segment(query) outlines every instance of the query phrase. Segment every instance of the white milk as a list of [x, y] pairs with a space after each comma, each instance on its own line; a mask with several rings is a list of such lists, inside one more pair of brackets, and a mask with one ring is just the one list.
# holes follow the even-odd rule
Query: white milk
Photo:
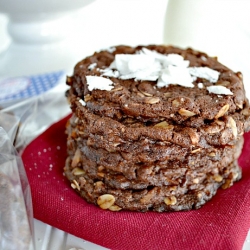
[[189, 47], [206, 52], [211, 56], [217, 56], [220, 62], [224, 63], [235, 71], [239, 71], [243, 72], [244, 77], [250, 84], [250, 64], [249, 60], [250, 56], [250, 0], [169, 0], [165, 18], [164, 35], [164, 43], [178, 46], [184, 48]]

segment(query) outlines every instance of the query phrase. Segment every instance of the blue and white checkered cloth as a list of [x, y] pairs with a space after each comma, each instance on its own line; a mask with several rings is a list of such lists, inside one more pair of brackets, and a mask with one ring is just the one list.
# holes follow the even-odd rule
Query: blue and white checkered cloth
[[55, 72], [44, 74], [25, 77], [21, 77], [9, 78], [0, 80], [0, 103], [2, 103], [12, 101], [18, 101], [42, 94], [43, 93], [51, 89], [56, 86], [59, 82], [61, 78], [65, 73], [64, 71], [58, 71], [56, 72]]

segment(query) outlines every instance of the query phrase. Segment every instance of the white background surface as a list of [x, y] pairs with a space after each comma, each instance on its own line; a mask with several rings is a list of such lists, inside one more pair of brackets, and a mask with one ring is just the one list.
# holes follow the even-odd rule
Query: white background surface
[[[44, 44], [42, 45], [12, 44], [6, 30], [6, 26], [8, 22], [8, 18], [4, 15], [0, 15], [0, 77], [17, 76], [35, 74], [64, 69], [68, 72], [72, 72], [73, 67], [75, 63], [96, 50], [120, 44], [133, 45], [154, 43], [155, 44], [163, 44], [165, 16], [167, 4], [166, 0], [97, 0], [81, 10], [70, 14], [70, 20], [72, 23], [69, 30], [65, 25], [65, 32], [67, 32], [67, 39], [61, 44]], [[250, 33], [247, 25], [249, 16], [249, 0], [233, 1], [220, 0], [221, 5], [217, 8], [224, 8], [230, 2], [238, 3], [238, 11], [242, 11], [242, 13], [231, 14], [227, 17], [228, 22], [223, 21], [226, 32], [228, 39], [230, 45], [228, 49], [232, 49], [229, 55], [222, 54], [222, 50], [216, 52], [222, 56], [225, 64], [232, 66], [235, 71], [241, 70], [246, 76], [245, 82], [248, 95], [249, 94], [250, 76], [249, 64], [250, 46]], [[179, 8], [182, 14], [182, 19], [173, 14], [176, 9], [171, 12], [172, 16], [167, 25], [171, 33], [165, 32], [165, 41], [179, 45], [184, 47], [191, 46], [198, 40], [194, 36], [208, 33], [205, 22], [190, 19], [190, 14], [197, 5], [190, 5], [183, 9]], [[35, 220], [35, 241], [37, 246], [37, 250], [60, 250], [73, 248], [89, 250], [98, 249], [104, 249], [93, 244], [65, 233]], [[207, 42], [211, 41], [211, 37], [221, 45], [220, 35], [216, 31], [208, 36]], [[244, 250], [250, 249], [250, 234], [244, 246]], [[178, 31], [184, 23], [186, 27], [182, 29], [182, 39], [178, 38]], [[196, 32], [194, 35], [188, 30], [195, 22]], [[231, 6], [227, 13], [233, 13], [233, 7]], [[196, 0], [189, 0], [190, 4], [194, 3]], [[234, 32], [238, 35], [238, 38], [233, 36]], [[203, 45], [208, 45], [203, 40]], [[224, 18], [221, 12], [220, 18]], [[193, 22], [188, 24], [188, 21]]]

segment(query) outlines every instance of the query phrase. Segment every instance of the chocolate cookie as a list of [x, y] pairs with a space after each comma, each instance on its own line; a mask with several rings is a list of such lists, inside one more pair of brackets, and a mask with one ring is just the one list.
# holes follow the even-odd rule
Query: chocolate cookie
[[[71, 87], [71, 94], [85, 100], [87, 108], [94, 113], [114, 119], [123, 119], [126, 117], [134, 117], [144, 122], [150, 121], [159, 122], [163, 119], [172, 120], [179, 124], [192, 117], [201, 117], [205, 120], [217, 119], [225, 114], [229, 114], [242, 111], [244, 108], [248, 108], [248, 102], [246, 98], [241, 72], [236, 73], [219, 63], [216, 58], [212, 58], [203, 53], [195, 51], [191, 49], [183, 50], [169, 46], [151, 46], [131, 48], [124, 46], [118, 46], [112, 52], [106, 51], [98, 52], [78, 63], [74, 70], [74, 75], [68, 78], [67, 82]], [[119, 54], [125, 55], [130, 54], [137, 55], [143, 48], [148, 50], [166, 55], [178, 55], [182, 56], [184, 61], [188, 62], [190, 67], [186, 67], [184, 73], [188, 70], [201, 69], [210, 69], [218, 73], [217, 79], [210, 79], [209, 72], [202, 72], [196, 76], [191, 76], [194, 81], [189, 82], [190, 79], [184, 79], [188, 83], [180, 85], [176, 84], [178, 77], [174, 78], [174, 74], [183, 73], [181, 69], [184, 67], [180, 62], [180, 67], [174, 66], [176, 62], [171, 63], [168, 68], [172, 66], [177, 72], [167, 74], [166, 72], [160, 73], [158, 78], [153, 81], [145, 80], [125, 79], [121, 76], [116, 77], [115, 73], [109, 73], [118, 71], [112, 68], [105, 75], [105, 70], [109, 67]], [[94, 88], [90, 91], [88, 87], [87, 77], [92, 76], [111, 79], [113, 88], [108, 91], [103, 91], [102, 89]], [[231, 92], [231, 94], [217, 94], [209, 91], [209, 87], [218, 87]], [[169, 78], [172, 78], [174, 84], [169, 84], [167, 78], [165, 85], [159, 85], [159, 80], [166, 75]], [[145, 66], [151, 67], [151, 64]]]
[[67, 146], [68, 156], [65, 168], [65, 173], [74, 189], [87, 201], [98, 205], [102, 208], [117, 211], [124, 209], [136, 211], [177, 211], [198, 208], [214, 196], [219, 187], [227, 188], [241, 178], [241, 171], [237, 163], [243, 143], [243, 134], [250, 129], [250, 115], [249, 104], [246, 98], [241, 72], [235, 73], [204, 53], [190, 49], [184, 50], [170, 46], [149, 45], [135, 47], [119, 46], [95, 53], [78, 63], [75, 67], [73, 76], [67, 78], [67, 83], [70, 87], [66, 94], [73, 113], [67, 125], [66, 132], [68, 136]]
[[[226, 188], [230, 187], [233, 183], [241, 178], [241, 171], [237, 164], [233, 163], [229, 164], [225, 170], [219, 175], [205, 174], [199, 182], [199, 178], [195, 178], [192, 183], [180, 183], [176, 182], [166, 185], [159, 185], [137, 186], [137, 188], [121, 188], [122, 178], [118, 176], [109, 179], [105, 181], [91, 178], [83, 171], [76, 167], [72, 172], [69, 159], [66, 163], [65, 172], [67, 177], [71, 182], [71, 187], [77, 191], [84, 199], [99, 206], [104, 209], [108, 209], [112, 211], [118, 211], [122, 209], [137, 211], [156, 211], [160, 212], [167, 211], [175, 211], [196, 209], [212, 198], [216, 193], [219, 187]], [[176, 172], [176, 174], [180, 174], [182, 171]], [[189, 178], [190, 172], [186, 178]]]

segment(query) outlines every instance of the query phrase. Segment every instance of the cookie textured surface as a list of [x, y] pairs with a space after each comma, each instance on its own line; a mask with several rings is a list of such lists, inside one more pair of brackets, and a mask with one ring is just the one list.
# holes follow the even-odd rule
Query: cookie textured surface
[[137, 47], [119, 46], [95, 53], [78, 63], [75, 67], [73, 76], [67, 78], [67, 84], [71, 87], [66, 93], [73, 113], [66, 127], [68, 155], [65, 167], [65, 173], [74, 189], [86, 200], [99, 206], [103, 209], [118, 211], [122, 209], [137, 211], [178, 211], [198, 208], [215, 195], [219, 187], [228, 188], [241, 178], [241, 171], [237, 163], [243, 143], [243, 133], [249, 130], [249, 105], [246, 97], [241, 73], [236, 73], [219, 63], [216, 58], [212, 58], [203, 53], [189, 49], [184, 50], [170, 46], [151, 45]]

